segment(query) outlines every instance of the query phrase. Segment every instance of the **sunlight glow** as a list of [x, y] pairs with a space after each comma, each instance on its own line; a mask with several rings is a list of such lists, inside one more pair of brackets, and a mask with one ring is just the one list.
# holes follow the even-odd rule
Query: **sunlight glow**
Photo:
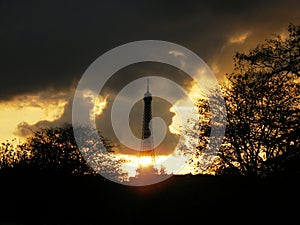
[[0, 103], [0, 142], [5, 142], [6, 140], [10, 140], [14, 138], [20, 139], [20, 141], [24, 141], [24, 137], [19, 137], [18, 125], [26, 124], [27, 126], [31, 126], [35, 124], [40, 121], [49, 121], [51, 122], [59, 119], [63, 115], [67, 102], [62, 96], [58, 96], [54, 98], [50, 99], [46, 99], [39, 96], [35, 95], [33, 96], [20, 96], [12, 100]]
[[143, 167], [147, 167], [152, 165], [153, 163], [152, 157], [148, 156], [142, 156], [144, 157], [139, 157], [138, 162], [139, 165]]
[[[175, 104], [175, 105], [170, 108], [170, 112], [176, 113], [175, 114], [172, 119], [172, 123], [169, 127], [170, 132], [174, 134], [177, 134], [182, 135], [182, 128], [183, 130], [182, 124], [186, 122], [189, 118], [190, 119], [192, 114], [197, 113], [197, 108], [196, 106], [193, 108], [185, 106], [185, 104], [188, 100], [184, 98], [183, 99], [179, 99]], [[194, 104], [196, 104], [197, 100], [201, 98], [205, 98], [205, 94], [207, 94], [207, 90], [208, 90], [215, 85], [215, 81], [206, 75], [206, 70], [204, 69], [199, 69], [197, 72], [196, 76], [197, 80], [199, 80], [203, 85], [204, 86], [200, 88], [195, 82], [190, 83], [189, 87], [187, 87], [188, 97], [189, 98], [191, 99]], [[182, 118], [180, 118], [179, 114], [180, 114]]]
[[[191, 169], [187, 164], [184, 168], [180, 168], [180, 165], [185, 165], [185, 163], [187, 159], [185, 156], [181, 155], [169, 154], [171, 155], [159, 155], [155, 156], [155, 167], [159, 169], [161, 167], [165, 168], [166, 172], [169, 174], [183, 174], [190, 173]], [[140, 158], [136, 155], [121, 154], [117, 154], [116, 157], [119, 159], [123, 161], [123, 169], [127, 172], [129, 177], [134, 177], [136, 174], [136, 169], [140, 166], [144, 167], [148, 167], [152, 165], [152, 158], [150, 157], [144, 157]]]
[[[197, 70], [195, 77], [201, 85], [200, 88], [196, 82], [191, 82], [187, 89], [188, 96], [186, 98], [180, 99], [170, 108], [171, 113], [172, 112], [176, 114], [173, 116], [171, 125], [169, 126], [169, 130], [171, 133], [181, 135], [180, 142], [174, 150], [171, 160], [168, 160], [168, 164], [164, 164], [164, 166], [167, 170], [177, 174], [197, 173], [197, 169], [193, 167], [193, 165], [188, 163], [194, 151], [198, 145], [199, 135], [197, 130], [198, 122], [201, 117], [198, 113], [198, 108], [197, 110], [196, 104], [199, 99], [206, 99], [212, 92], [216, 88], [218, 84], [214, 78], [210, 77], [208, 71], [204, 68]], [[188, 97], [195, 105], [195, 107], [187, 107], [183, 105], [188, 101]], [[178, 171], [178, 165], [183, 165], [185, 166]], [[182, 127], [184, 123], [187, 127]]]

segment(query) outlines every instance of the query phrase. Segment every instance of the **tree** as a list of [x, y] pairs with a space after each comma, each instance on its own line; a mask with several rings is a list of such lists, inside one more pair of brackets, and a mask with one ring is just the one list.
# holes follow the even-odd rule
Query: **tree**
[[[60, 127], [47, 127], [34, 131], [33, 135], [23, 144], [15, 146], [10, 143], [2, 144], [1, 149], [1, 168], [24, 168], [36, 171], [48, 172], [63, 175], [76, 175], [91, 174], [95, 175], [99, 173], [102, 174], [104, 173], [108, 176], [113, 179], [122, 181], [128, 175], [121, 169], [121, 162], [113, 157], [113, 145], [97, 131], [97, 137], [93, 137], [93, 133], [91, 128], [82, 126], [74, 127], [69, 124], [65, 124]], [[74, 134], [74, 129], [76, 129], [77, 133], [83, 141], [81, 146], [84, 150], [79, 150]], [[103, 151], [103, 146], [105, 147], [105, 151]]]
[[136, 174], [134, 177], [130, 177], [127, 184], [141, 186], [145, 185], [149, 185], [157, 183], [162, 181], [172, 176], [172, 174], [168, 174], [165, 167], [161, 165], [160, 168], [156, 168], [155, 166], [151, 165], [149, 166], [140, 166], [136, 168]]
[[66, 124], [61, 127], [46, 127], [34, 132], [33, 136], [27, 140], [27, 149], [30, 149], [32, 156], [30, 160], [30, 167], [33, 167], [38, 170], [43, 170], [55, 172], [62, 174], [78, 174], [93, 173], [93, 171], [87, 164], [79, 150], [76, 144], [75, 139], [73, 133], [73, 129], [70, 124]]
[[[215, 162], [210, 169], [218, 173], [238, 174], [252, 176], [266, 176], [276, 173], [286, 171], [291, 162], [300, 160], [299, 125], [300, 112], [299, 103], [300, 84], [299, 80], [300, 70], [300, 27], [290, 24], [288, 28], [289, 37], [285, 38], [275, 35], [247, 53], [236, 53], [234, 57], [235, 68], [233, 72], [226, 75], [226, 82], [222, 85], [222, 89], [226, 104], [227, 112], [226, 133], [217, 158]], [[208, 103], [206, 99], [200, 99], [198, 103], [199, 113], [206, 118], [200, 121], [200, 132], [199, 144], [197, 153], [199, 157], [209, 141], [209, 131], [212, 119], [209, 113]], [[207, 96], [212, 99], [215, 96]], [[197, 162], [199, 166], [202, 162]]]
[[3, 171], [7, 169], [13, 168], [19, 166], [21, 162], [22, 163], [28, 162], [28, 160], [31, 156], [31, 152], [26, 148], [26, 144], [16, 143], [16, 139], [12, 139], [11, 141], [8, 140], [0, 145], [0, 170]]

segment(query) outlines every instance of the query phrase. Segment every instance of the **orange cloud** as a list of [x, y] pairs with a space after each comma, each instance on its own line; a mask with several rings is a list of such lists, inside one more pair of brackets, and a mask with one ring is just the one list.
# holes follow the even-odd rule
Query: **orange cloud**
[[236, 34], [230, 37], [229, 39], [229, 43], [232, 44], [243, 44], [249, 36], [250, 34], [250, 32], [246, 32], [242, 33]]
[[35, 124], [40, 121], [44, 120], [52, 122], [59, 119], [63, 115], [67, 102], [62, 95], [58, 95], [53, 97], [49, 99], [44, 98], [38, 95], [31, 95], [29, 96], [19, 96], [9, 101], [1, 102], [0, 105], [0, 143], [14, 138], [21, 139], [23, 138], [19, 136], [18, 129], [19, 127], [25, 124], [29, 126]]

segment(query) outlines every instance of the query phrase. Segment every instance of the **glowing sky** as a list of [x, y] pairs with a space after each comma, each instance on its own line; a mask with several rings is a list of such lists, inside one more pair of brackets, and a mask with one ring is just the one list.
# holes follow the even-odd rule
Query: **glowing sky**
[[0, 132], [1, 142], [4, 142], [13, 138], [20, 139], [20, 141], [24, 141], [23, 138], [27, 136], [31, 132], [28, 128], [32, 125], [34, 125], [40, 121], [47, 121], [52, 122], [61, 118], [62, 114], [64, 113], [64, 109], [67, 103], [65, 99], [61, 98], [55, 99], [43, 99], [38, 95], [33, 96], [20, 96], [10, 101], [2, 102], [0, 104], [0, 121], [1, 127]]

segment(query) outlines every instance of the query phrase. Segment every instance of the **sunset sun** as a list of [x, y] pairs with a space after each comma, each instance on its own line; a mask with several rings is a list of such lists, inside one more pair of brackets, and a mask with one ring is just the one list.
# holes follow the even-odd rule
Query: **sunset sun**
[[143, 167], [147, 167], [153, 165], [153, 162], [151, 157], [149, 156], [143, 156], [138, 159], [139, 165]]

